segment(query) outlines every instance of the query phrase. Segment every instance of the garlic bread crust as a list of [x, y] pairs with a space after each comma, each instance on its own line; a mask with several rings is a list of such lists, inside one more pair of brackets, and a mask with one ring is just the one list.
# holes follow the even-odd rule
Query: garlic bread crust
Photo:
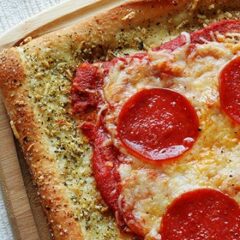
[[72, 117], [69, 94], [73, 75], [76, 68], [81, 62], [88, 61], [92, 62], [109, 59], [127, 52], [143, 50], [156, 46], [183, 31], [191, 31], [217, 19], [228, 18], [239, 18], [240, 4], [239, 0], [158, 0], [140, 0], [130, 2], [71, 27], [35, 39], [26, 44], [3, 51], [0, 55], [0, 81], [4, 102], [8, 112], [12, 129], [22, 148], [38, 190], [42, 205], [48, 219], [49, 224], [54, 239], [60, 240], [101, 239], [132, 239], [128, 235], [120, 232], [114, 217], [106, 206], [97, 190], [91, 169], [91, 158], [92, 150], [84, 136], [79, 132], [77, 120]]

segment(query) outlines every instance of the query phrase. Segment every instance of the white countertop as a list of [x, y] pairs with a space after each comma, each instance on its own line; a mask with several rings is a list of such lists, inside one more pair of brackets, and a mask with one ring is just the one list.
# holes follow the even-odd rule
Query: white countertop
[[[0, 34], [9, 29], [13, 26], [17, 24], [21, 21], [39, 12], [44, 9], [49, 7], [53, 5], [65, 1], [63, 0], [0, 0]], [[3, 199], [2, 193], [0, 190], [0, 240], [12, 240], [13, 237], [10, 224], [7, 215]]]

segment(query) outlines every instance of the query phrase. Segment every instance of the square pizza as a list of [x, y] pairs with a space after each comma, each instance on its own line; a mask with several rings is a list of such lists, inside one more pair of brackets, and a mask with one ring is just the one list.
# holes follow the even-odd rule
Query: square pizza
[[0, 55], [0, 85], [13, 132], [21, 146], [37, 189], [53, 238], [57, 240], [105, 240], [113, 239], [176, 240], [240, 240], [240, 143], [240, 0], [136, 0], [122, 5], [70, 27], [24, 42], [18, 46], [3, 51]]

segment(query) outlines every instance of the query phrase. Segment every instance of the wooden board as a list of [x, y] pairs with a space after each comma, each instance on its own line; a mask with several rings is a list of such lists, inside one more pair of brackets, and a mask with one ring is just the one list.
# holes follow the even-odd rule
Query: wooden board
[[[38, 209], [39, 211], [40, 206], [37, 201], [28, 201], [36, 198], [36, 191], [28, 191], [33, 190], [33, 186], [28, 183], [30, 178], [29, 174], [30, 173], [26, 172], [27, 168], [25, 164], [19, 165], [24, 162], [22, 158], [18, 158], [17, 151], [7, 115], [2, 103], [0, 103], [0, 153], [1, 151], [0, 160], [0, 177], [6, 204], [8, 212], [12, 226], [15, 238], [18, 239], [37, 240], [38, 239], [49, 239], [49, 235], [46, 224], [46, 221], [43, 215], [32, 215]], [[38, 223], [43, 227], [41, 227], [43, 231], [37, 231], [40, 230], [40, 225], [39, 226], [35, 223], [34, 216], [38, 218]], [[27, 198], [27, 191], [30, 193]], [[42, 214], [42, 211], [39, 212]]]
[[[8, 212], [14, 233], [16, 239], [23, 240], [47, 240], [51, 238], [48, 229], [47, 224], [37, 197], [36, 190], [32, 183], [28, 168], [24, 160], [20, 149], [18, 145], [15, 141], [9, 124], [9, 120], [3, 105], [0, 100], [0, 180], [3, 187], [3, 190]], [[0, 50], [14, 45], [23, 39], [28, 36], [36, 37], [48, 32], [50, 32], [70, 25], [80, 21], [82, 19], [96, 14], [100, 11], [107, 10], [126, 1], [104, 0], [70, 0], [37, 15], [30, 19], [18, 25], [0, 37]]]

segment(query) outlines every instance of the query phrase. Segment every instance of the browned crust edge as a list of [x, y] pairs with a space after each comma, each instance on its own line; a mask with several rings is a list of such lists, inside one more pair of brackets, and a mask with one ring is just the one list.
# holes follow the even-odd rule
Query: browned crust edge
[[[65, 188], [58, 173], [54, 159], [47, 153], [45, 143], [41, 136], [41, 130], [34, 118], [31, 104], [28, 98], [28, 91], [25, 85], [27, 72], [21, 59], [17, 48], [12, 48], [2, 52], [0, 56], [0, 84], [3, 92], [4, 102], [11, 120], [11, 125], [16, 138], [20, 143], [29, 166], [34, 180], [37, 185], [42, 204], [55, 239], [60, 240], [76, 240], [84, 239], [80, 230], [79, 224], [74, 219], [70, 202], [66, 197]], [[58, 31], [39, 38], [29, 43], [29, 47], [34, 49], [34, 45], [47, 45], [54, 42], [58, 35], [66, 36], [73, 32], [77, 32], [76, 38], [77, 42], [85, 39], [89, 41], [98, 42], [105, 46], [111, 45], [114, 49], [115, 43], [114, 35], [123, 28], [126, 29], [145, 24], [163, 16], [164, 15], [173, 14], [191, 6], [196, 8], [197, 4], [203, 8], [211, 4], [228, 4], [230, 0], [223, 0], [219, 1], [215, 0], [194, 1], [184, 0], [162, 0], [156, 1], [138, 0], [118, 7], [106, 13], [100, 15], [70, 28]], [[89, 36], [89, 29], [93, 30]], [[105, 34], [103, 39], [102, 35], [103, 31]]]
[[0, 79], [4, 79], [4, 82], [2, 83], [4, 102], [11, 120], [11, 126], [15, 136], [20, 143], [31, 172], [33, 178], [37, 186], [43, 208], [48, 218], [48, 221], [53, 232], [55, 239], [82, 239], [78, 224], [74, 219], [73, 215], [69, 206], [69, 202], [64, 193], [64, 186], [60, 176], [58, 175], [54, 160], [48, 152], [41, 136], [41, 131], [34, 119], [32, 108], [27, 98], [27, 89], [24, 88], [25, 74], [24, 66], [16, 49], [14, 48], [3, 52], [0, 58], [1, 63], [0, 68]]

